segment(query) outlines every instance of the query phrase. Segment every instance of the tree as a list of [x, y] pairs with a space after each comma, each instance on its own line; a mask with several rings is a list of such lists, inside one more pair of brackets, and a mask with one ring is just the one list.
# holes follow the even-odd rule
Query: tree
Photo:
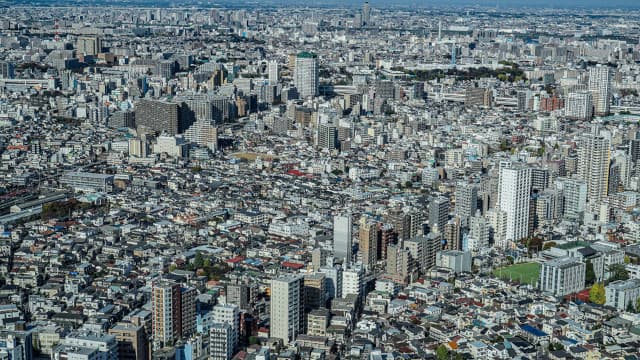
[[640, 312], [640, 298], [639, 296], [636, 300], [635, 308], [636, 312], [636, 313]]
[[624, 263], [627, 264], [631, 263], [631, 258], [627, 255], [625, 255], [624, 258]]
[[543, 250], [547, 250], [556, 246], [557, 244], [555, 242], [551, 241], [546, 243], [545, 243], [543, 247]]
[[196, 253], [193, 264], [195, 268], [201, 268], [204, 264], [204, 260], [202, 255], [199, 251], [198, 253]]
[[445, 360], [449, 359], [449, 351], [445, 345], [443, 344], [442, 344], [438, 346], [436, 350], [436, 356], [438, 360]]
[[596, 277], [594, 267], [591, 261], [587, 260], [586, 264], [585, 281], [588, 285], [594, 284]]
[[604, 285], [601, 283], [595, 283], [590, 290], [589, 295], [589, 300], [593, 303], [597, 304], [602, 305], [606, 302], [605, 291]]
[[610, 273], [609, 281], [614, 282], [612, 281], [623, 280], [628, 280], [629, 276], [628, 272], [623, 264], [612, 264], [614, 265], [610, 265], [608, 269]]

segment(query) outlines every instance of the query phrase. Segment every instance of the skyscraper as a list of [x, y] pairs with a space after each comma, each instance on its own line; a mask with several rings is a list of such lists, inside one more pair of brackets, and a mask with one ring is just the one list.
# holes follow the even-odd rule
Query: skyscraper
[[270, 315], [270, 336], [274, 338], [282, 339], [285, 344], [295, 341], [296, 337], [303, 332], [304, 300], [303, 278], [299, 276], [286, 276], [271, 280]]
[[605, 137], [595, 134], [588, 134], [581, 140], [578, 150], [578, 171], [579, 178], [587, 180], [587, 201], [591, 203], [598, 202], [608, 195], [609, 168], [610, 164], [610, 141]]
[[369, 25], [370, 21], [370, 7], [368, 1], [365, 1], [362, 8], [362, 16], [361, 16], [363, 24], [365, 25]]
[[268, 62], [268, 74], [269, 84], [274, 85], [278, 83], [279, 81], [279, 65], [277, 61], [273, 60]]
[[295, 85], [301, 98], [317, 96], [319, 87], [319, 69], [318, 58], [316, 54], [308, 52], [301, 52], [296, 56], [294, 74]]
[[100, 37], [94, 36], [80, 36], [77, 40], [76, 45], [77, 53], [85, 55], [96, 55], [102, 51], [102, 42]]
[[609, 114], [612, 94], [612, 80], [611, 71], [608, 66], [599, 64], [596, 66], [589, 69], [589, 90], [592, 94], [592, 100], [593, 102], [595, 115], [601, 116], [605, 116]]
[[506, 241], [518, 241], [529, 236], [529, 226], [531, 179], [531, 169], [521, 164], [513, 164], [508, 162], [500, 164], [500, 175], [499, 179], [500, 185], [499, 189], [500, 197], [499, 208], [506, 213]]
[[209, 360], [230, 360], [232, 357], [234, 352], [233, 335], [233, 329], [229, 324], [223, 323], [214, 323], [211, 327], [209, 337]]
[[352, 220], [350, 214], [336, 216], [334, 217], [333, 228], [333, 243], [334, 257], [339, 260], [343, 260], [345, 268], [351, 262], [352, 254]]

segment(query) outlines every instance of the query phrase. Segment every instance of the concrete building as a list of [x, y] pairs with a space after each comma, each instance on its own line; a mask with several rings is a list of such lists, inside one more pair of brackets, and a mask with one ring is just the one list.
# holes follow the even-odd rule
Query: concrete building
[[299, 334], [303, 333], [304, 299], [303, 277], [298, 276], [284, 276], [271, 280], [270, 316], [270, 337], [281, 339], [286, 344], [293, 342]]
[[295, 57], [294, 79], [295, 85], [299, 93], [301, 98], [313, 97], [318, 95], [319, 83], [319, 69], [318, 58], [316, 54], [308, 52], [301, 52]]
[[118, 323], [108, 331], [109, 334], [115, 336], [118, 343], [118, 360], [149, 360], [149, 355], [148, 348], [149, 344], [144, 327], [128, 323]]
[[436, 266], [448, 269], [457, 274], [464, 272], [471, 272], [471, 253], [467, 251], [451, 250], [444, 250], [436, 253]]
[[575, 258], [565, 257], [542, 262], [539, 280], [539, 287], [541, 291], [548, 292], [556, 296], [563, 296], [583, 290], [585, 286], [585, 275], [586, 265]]
[[342, 260], [345, 267], [349, 265], [352, 259], [352, 219], [350, 213], [345, 215], [340, 215], [334, 216], [333, 227], [333, 244], [334, 258], [338, 260]]
[[531, 189], [531, 169], [525, 165], [509, 163], [501, 163], [499, 181], [500, 185], [499, 190], [499, 209], [507, 214], [505, 242], [496, 245], [503, 247], [507, 247], [510, 241], [518, 241], [529, 236], [530, 193]]
[[610, 157], [610, 142], [606, 137], [595, 134], [588, 134], [583, 137], [578, 148], [578, 161], [577, 172], [580, 179], [586, 180], [587, 186], [587, 202], [592, 203], [597, 203], [607, 196], [608, 192]]
[[633, 306], [635, 308], [637, 300], [640, 298], [640, 279], [631, 279], [627, 280], [621, 280], [612, 282], [605, 286], [605, 296], [606, 300], [605, 305], [614, 307], [621, 311], [626, 311], [629, 305]]

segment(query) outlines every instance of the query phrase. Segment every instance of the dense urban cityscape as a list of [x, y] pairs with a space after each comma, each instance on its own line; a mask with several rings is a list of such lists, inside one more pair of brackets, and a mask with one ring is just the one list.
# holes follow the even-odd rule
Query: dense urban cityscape
[[493, 6], [384, 6], [379, 2], [317, 4], [229, 3], [142, 1], [42, 2], [8, 1], [0, 11], [0, 360], [188, 360], [629, 359], [640, 359], [640, 10], [629, 9], [509, 8], [498, 2]]

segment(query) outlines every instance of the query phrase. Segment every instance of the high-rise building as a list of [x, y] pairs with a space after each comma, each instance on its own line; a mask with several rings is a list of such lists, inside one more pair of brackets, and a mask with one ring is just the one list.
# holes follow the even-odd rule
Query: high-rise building
[[369, 1], [365, 1], [362, 8], [362, 13], [361, 17], [362, 21], [365, 25], [369, 25], [370, 23], [370, 6], [368, 2]]
[[333, 241], [334, 259], [342, 260], [345, 268], [349, 265], [352, 259], [352, 219], [350, 213], [345, 215], [339, 215], [334, 217], [333, 228]]
[[15, 77], [15, 73], [14, 64], [10, 62], [6, 61], [1, 61], [0, 64], [0, 78], [5, 79], [12, 79]]
[[581, 92], [575, 92], [569, 93], [566, 101], [565, 110], [565, 116], [570, 119], [577, 120], [590, 121], [593, 116], [592, 98], [592, 94], [586, 90]]
[[577, 172], [580, 179], [585, 179], [587, 183], [587, 201], [590, 203], [597, 203], [607, 196], [608, 192], [609, 171], [610, 161], [610, 141], [605, 137], [595, 134], [589, 134], [584, 136], [579, 145], [578, 152], [578, 167]]
[[436, 231], [440, 233], [444, 233], [444, 227], [448, 220], [450, 204], [449, 199], [443, 196], [438, 196], [437, 198], [433, 199], [429, 205], [429, 225], [432, 231]]
[[490, 228], [489, 223], [484, 217], [480, 216], [475, 216], [470, 218], [469, 223], [469, 231], [467, 239], [466, 249], [463, 250], [477, 251], [488, 248], [490, 244]]
[[226, 323], [213, 323], [210, 329], [209, 338], [209, 360], [230, 360], [234, 353], [234, 336], [232, 327]]
[[228, 284], [226, 287], [226, 304], [232, 304], [238, 307], [242, 310], [250, 310], [250, 290], [248, 285], [244, 284]]
[[432, 268], [435, 264], [436, 254], [442, 247], [442, 237], [440, 233], [433, 233], [433, 232], [426, 235], [418, 236], [404, 242], [404, 246], [409, 252], [413, 261], [413, 268], [417, 270], [422, 274], [426, 274], [428, 270]]
[[338, 128], [333, 124], [320, 123], [317, 128], [317, 147], [320, 149], [324, 149], [333, 150], [338, 148]]
[[191, 111], [187, 111], [186, 106], [180, 103], [142, 99], [135, 105], [135, 117], [137, 126], [143, 126], [158, 132], [163, 132], [171, 136], [183, 133], [194, 121]]
[[581, 220], [586, 208], [587, 196], [587, 184], [584, 179], [564, 178], [559, 178], [556, 182], [556, 187], [560, 193], [560, 197], [561, 203], [559, 207], [561, 209], [562, 217], [567, 220], [576, 222]]
[[380, 236], [379, 225], [375, 222], [363, 217], [360, 222], [359, 231], [359, 250], [361, 254], [362, 262], [366, 270], [370, 270], [374, 268], [379, 258]]
[[326, 299], [329, 300], [342, 297], [342, 268], [338, 265], [333, 266], [327, 266], [319, 268], [319, 272], [325, 274], [326, 278], [325, 288], [326, 290]]
[[586, 264], [575, 258], [566, 257], [550, 260], [542, 263], [539, 279], [539, 288], [544, 292], [549, 292], [556, 296], [563, 296], [583, 290], [585, 286], [585, 274]]
[[277, 61], [273, 60], [268, 62], [268, 74], [269, 84], [273, 85], [278, 84], [279, 80], [279, 65]]
[[610, 68], [608, 66], [599, 64], [589, 69], [589, 90], [592, 94], [592, 100], [593, 102], [595, 115], [600, 116], [607, 116], [610, 112], [610, 106], [612, 94], [612, 76]]
[[409, 279], [412, 272], [411, 265], [411, 255], [408, 250], [403, 248], [398, 244], [390, 244], [387, 249], [386, 273], [400, 283], [406, 283], [411, 279]]
[[79, 36], [76, 43], [76, 49], [78, 54], [89, 55], [96, 55], [102, 52], [102, 42], [100, 37], [94, 36]]
[[195, 332], [196, 324], [196, 303], [195, 301], [196, 293], [195, 289], [189, 288], [183, 288], [179, 284], [165, 280], [156, 282], [152, 284], [152, 326], [153, 340], [156, 348], [160, 347], [173, 342], [181, 338], [189, 336]]
[[455, 213], [460, 217], [462, 226], [466, 227], [468, 223], [469, 218], [475, 215], [477, 208], [478, 200], [477, 191], [477, 187], [472, 184], [460, 184], [456, 187], [455, 194]]
[[326, 306], [325, 302], [326, 290], [326, 274], [319, 272], [321, 273], [316, 273], [308, 274], [304, 276], [304, 306], [306, 311], [309, 311], [313, 309], [317, 309]]
[[319, 69], [318, 58], [316, 54], [308, 52], [301, 52], [296, 57], [295, 62], [294, 77], [295, 85], [299, 93], [302, 98], [318, 96], [319, 86]]
[[271, 280], [270, 315], [270, 336], [274, 338], [282, 339], [284, 343], [288, 344], [295, 341], [296, 337], [303, 332], [304, 298], [303, 278], [300, 276], [285, 276]]
[[237, 346], [239, 342], [240, 322], [240, 314], [239, 309], [236, 305], [230, 304], [224, 305], [218, 305], [214, 306], [211, 312], [212, 320], [215, 323], [226, 324], [230, 326], [231, 335], [233, 347]]
[[118, 323], [107, 332], [116, 337], [118, 344], [118, 359], [129, 360], [148, 360], [149, 358], [147, 335], [143, 326], [136, 325], [128, 323]]
[[507, 217], [506, 226], [505, 241], [518, 241], [529, 236], [529, 220], [530, 208], [531, 186], [531, 169], [525, 165], [519, 164], [513, 164], [508, 162], [500, 164], [499, 186], [499, 209], [505, 212]]
[[363, 295], [363, 284], [364, 272], [361, 266], [355, 266], [344, 270], [342, 276], [343, 276], [342, 283], [342, 298], [346, 297], [351, 294], [359, 297]]

